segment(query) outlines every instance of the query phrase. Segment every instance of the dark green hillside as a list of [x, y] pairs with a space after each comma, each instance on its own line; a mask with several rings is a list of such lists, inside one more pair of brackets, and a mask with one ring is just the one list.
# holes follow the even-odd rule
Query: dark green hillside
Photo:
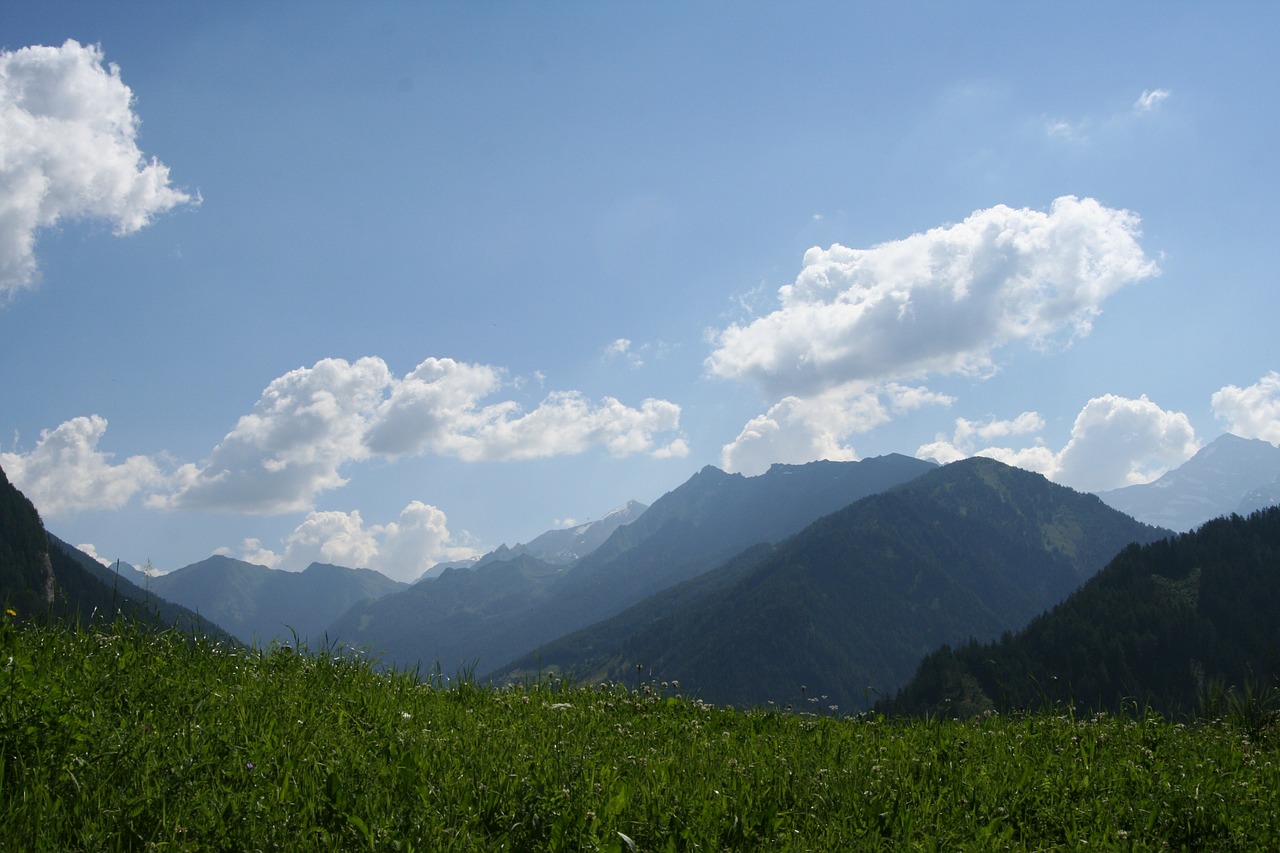
[[35, 508], [0, 470], [0, 597], [3, 607], [14, 610], [21, 619], [69, 621], [76, 622], [97, 616], [108, 620], [118, 615], [159, 628], [178, 628], [221, 636], [223, 632], [211, 622], [202, 619], [189, 610], [159, 598], [140, 588], [124, 577], [116, 577], [91, 558], [46, 532]]
[[48, 561], [49, 543], [36, 508], [8, 480], [0, 468], [0, 588], [4, 593], [7, 605], [23, 613], [29, 613], [41, 610], [52, 603], [52, 567]]
[[[971, 637], [990, 638], [1017, 627], [1065, 597], [1127, 543], [1156, 539], [1164, 533], [1129, 519], [1092, 497], [1050, 483], [1042, 477], [986, 459], [971, 459], [941, 468], [882, 494], [871, 496], [819, 521], [744, 568], [741, 561], [618, 617], [522, 659], [524, 669], [539, 664], [582, 677], [634, 678], [637, 663], [656, 679], [673, 680], [710, 702], [743, 704], [782, 703], [816, 699], [821, 707], [859, 708], [908, 681], [923, 656], [941, 644]], [[598, 640], [614, 637], [611, 649]]]
[[1208, 522], [1196, 531], [1151, 544], [1126, 548], [1084, 588], [1016, 634], [989, 645], [974, 644], [936, 651], [923, 662], [915, 679], [884, 709], [904, 713], [970, 713], [988, 708], [1035, 708], [1046, 702], [1071, 704], [1080, 709], [1114, 709], [1133, 701], [1173, 714], [1194, 713], [1202, 697], [1230, 686], [1240, 690], [1274, 686], [1280, 673], [1280, 507], [1243, 517], [1233, 516]]

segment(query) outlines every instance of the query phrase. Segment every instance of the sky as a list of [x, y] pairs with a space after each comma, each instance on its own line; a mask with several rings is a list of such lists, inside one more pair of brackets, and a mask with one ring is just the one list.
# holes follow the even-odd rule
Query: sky
[[600, 517], [631, 499], [650, 503], [707, 465], [756, 476], [772, 464], [902, 453], [943, 462], [987, 454], [1087, 492], [1151, 481], [1224, 432], [1280, 443], [1280, 292], [1274, 259], [1280, 105], [1280, 6], [1260, 3], [216, 3], [3, 3], [0, 20], [0, 468], [34, 502], [52, 533], [101, 557], [169, 571], [218, 553], [295, 571], [318, 559], [411, 580], [427, 567]]

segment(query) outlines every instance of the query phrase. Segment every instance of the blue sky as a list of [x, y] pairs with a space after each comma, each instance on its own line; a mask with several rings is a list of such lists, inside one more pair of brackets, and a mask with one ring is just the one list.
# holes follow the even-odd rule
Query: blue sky
[[1280, 363], [1274, 233], [1280, 85], [1272, 61], [1280, 14], [1271, 4], [720, 4], [480, 3], [66, 4], [2, 4], [0, 39], [0, 466], [34, 501], [53, 532], [100, 555], [169, 570], [219, 552], [297, 570], [315, 558], [411, 578], [431, 563], [529, 539], [548, 528], [597, 518], [631, 498], [649, 503], [708, 464], [755, 475], [772, 463], [904, 453], [946, 461], [984, 452], [1087, 491], [1151, 480], [1224, 431], [1280, 443]]

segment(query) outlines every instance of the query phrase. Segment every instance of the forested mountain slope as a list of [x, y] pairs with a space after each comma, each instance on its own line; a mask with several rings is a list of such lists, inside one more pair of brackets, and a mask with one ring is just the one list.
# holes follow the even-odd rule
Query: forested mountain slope
[[680, 681], [682, 688], [713, 702], [755, 704], [818, 699], [822, 705], [856, 709], [906, 683], [925, 654], [942, 644], [972, 637], [991, 638], [1023, 624], [1073, 591], [1129, 542], [1154, 540], [1169, 533], [1134, 521], [1092, 497], [1051, 483], [1042, 476], [976, 457], [937, 469], [901, 486], [864, 499], [817, 522], [776, 547], [754, 552], [593, 627], [532, 652], [504, 675], [524, 674], [541, 666], [584, 678], [634, 679], [637, 665], [656, 679]]
[[1117, 709], [1126, 702], [1152, 706], [1168, 714], [1194, 713], [1204, 695], [1233, 686], [1237, 689], [1274, 687], [1280, 672], [1280, 508], [1270, 508], [1247, 517], [1233, 516], [1210, 521], [1197, 530], [1163, 541], [1128, 547], [1082, 589], [1020, 631], [983, 646], [975, 643], [937, 650], [922, 663], [917, 675], [884, 710], [905, 713], [969, 714], [988, 709], [1038, 708], [1048, 702], [1071, 706], [1078, 710]]

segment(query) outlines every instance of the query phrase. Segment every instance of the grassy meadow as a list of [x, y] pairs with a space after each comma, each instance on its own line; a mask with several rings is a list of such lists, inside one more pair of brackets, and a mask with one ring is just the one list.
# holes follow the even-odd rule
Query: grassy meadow
[[384, 672], [362, 660], [278, 648], [248, 651], [109, 623], [70, 631], [21, 624], [9, 615], [0, 626], [0, 842], [3, 849], [64, 851], [441, 850], [1255, 850], [1280, 848], [1280, 735], [1267, 720], [1238, 714], [1184, 725], [1141, 714], [1080, 719], [1048, 713], [958, 721], [912, 721], [835, 715], [814, 696], [811, 709], [734, 711], [684, 697], [678, 684], [569, 686], [550, 679], [496, 690], [468, 682]]

